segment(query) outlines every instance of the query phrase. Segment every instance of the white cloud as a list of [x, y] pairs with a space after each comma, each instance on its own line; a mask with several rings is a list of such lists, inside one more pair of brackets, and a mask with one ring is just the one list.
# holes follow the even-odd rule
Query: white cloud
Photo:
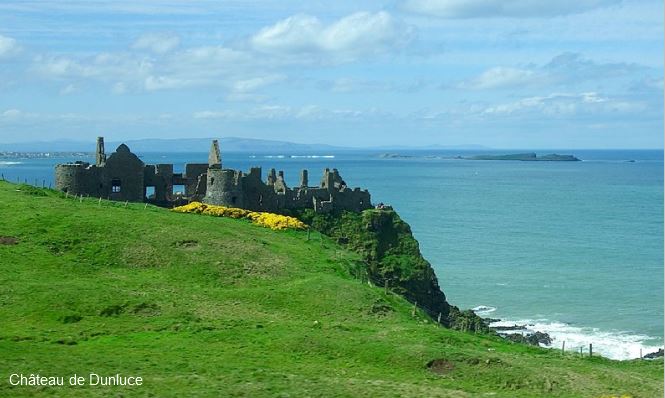
[[250, 39], [251, 46], [258, 51], [272, 54], [291, 55], [324, 54], [346, 59], [379, 53], [402, 47], [413, 38], [414, 30], [392, 17], [389, 13], [382, 11], [376, 13], [360, 12], [349, 15], [327, 25], [314, 16], [299, 14], [287, 18], [261, 30]]
[[579, 13], [593, 9], [619, 3], [621, 0], [560, 0], [550, 1], [528, 0], [405, 0], [402, 7], [414, 13], [443, 18], [478, 18], [501, 17], [548, 17]]
[[506, 67], [494, 67], [489, 69], [472, 79], [463, 82], [459, 84], [459, 88], [466, 88], [479, 90], [488, 89], [493, 89], [518, 86], [529, 85], [544, 77], [531, 70]]
[[205, 111], [199, 111], [194, 113], [193, 116], [196, 119], [222, 119], [232, 117], [236, 113], [232, 111], [213, 111], [207, 110]]
[[325, 108], [315, 105], [308, 105], [299, 107], [295, 107], [280, 105], [265, 105], [245, 110], [222, 110], [218, 111], [208, 110], [196, 112], [192, 115], [196, 119], [219, 119], [239, 121], [258, 120], [289, 120], [310, 121], [333, 120], [357, 120], [375, 118], [379, 118], [383, 120], [394, 116], [390, 114], [374, 108], [361, 110], [353, 109], [331, 109]]
[[145, 79], [144, 86], [147, 91], [152, 91], [168, 89], [176, 89], [186, 87], [192, 85], [192, 81], [184, 79], [177, 78], [166, 76], [149, 76]]
[[59, 91], [60, 96], [61, 95], [67, 95], [75, 93], [79, 89], [73, 84], [69, 84], [65, 86]]
[[16, 40], [12, 38], [6, 36], [0, 35], [0, 59], [8, 57], [18, 52], [18, 46]]
[[138, 38], [133, 44], [132, 48], [140, 50], [148, 50], [157, 54], [163, 54], [175, 49], [180, 43], [180, 38], [176, 35], [172, 33], [146, 33]]
[[595, 114], [611, 114], [641, 112], [646, 110], [646, 105], [642, 103], [604, 97], [594, 92], [572, 94], [566, 93], [556, 93], [545, 96], [528, 97], [514, 102], [501, 104], [488, 107], [481, 113], [488, 115], [500, 116], [527, 115], [555, 117], [564, 117], [581, 116]]
[[[110, 85], [113, 93], [120, 94], [130, 91], [142, 90], [151, 91], [210, 85], [219, 86], [230, 86], [247, 73], [251, 58], [242, 52], [219, 46], [209, 46], [191, 48], [165, 54], [157, 61], [152, 57], [129, 52], [105, 53], [83, 57], [43, 55], [34, 58], [31, 71], [44, 78], [76, 84], [85, 79], [106, 83]], [[252, 82], [244, 82], [246, 86]]]
[[268, 76], [255, 77], [236, 81], [233, 85], [234, 92], [239, 93], [245, 93], [253, 91], [269, 85], [283, 81], [287, 78], [283, 75], [266, 75]]
[[463, 81], [455, 85], [457, 88], [479, 90], [529, 87], [534, 86], [544, 86], [553, 84], [560, 85], [577, 85], [583, 82], [602, 80], [606, 82], [612, 79], [619, 79], [634, 75], [642, 76], [643, 72], [649, 72], [649, 68], [635, 64], [623, 63], [597, 63], [576, 53], [563, 53], [554, 57], [547, 63], [541, 66], [533, 65], [526, 67], [512, 67], [500, 66], [489, 68], [479, 75]]
[[138, 50], [147, 50], [144, 54], [136, 51], [109, 52], [92, 55], [39, 55], [34, 58], [30, 71], [41, 77], [77, 87], [85, 86], [84, 79], [108, 84], [110, 92], [116, 94], [139, 91], [171, 90], [198, 87], [213, 87], [224, 89], [227, 100], [240, 101], [266, 101], [267, 97], [253, 92], [286, 79], [281, 68], [317, 59], [327, 59], [335, 62], [349, 61], [357, 57], [374, 55], [400, 47], [410, 40], [414, 32], [385, 12], [372, 13], [358, 12], [327, 24], [312, 16], [297, 15], [260, 30], [246, 41], [237, 41], [233, 47], [219, 44], [178, 49], [180, 39], [173, 34], [151, 33], [139, 37], [132, 47]]
[[21, 110], [15, 109], [9, 109], [4, 111], [1, 115], [3, 120], [11, 120], [19, 118], [22, 114]]
[[105, 81], [122, 79], [129, 80], [139, 79], [150, 73], [153, 68], [153, 61], [148, 58], [125, 53], [101, 53], [91, 57], [77, 58], [62, 56], [38, 56], [34, 59], [32, 70], [42, 76], [48, 78], [57, 80], [87, 78]]

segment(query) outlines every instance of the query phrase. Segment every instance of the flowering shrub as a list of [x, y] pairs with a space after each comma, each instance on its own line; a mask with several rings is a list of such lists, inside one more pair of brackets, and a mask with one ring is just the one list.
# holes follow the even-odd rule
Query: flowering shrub
[[262, 212], [254, 212], [243, 209], [204, 204], [199, 202], [193, 202], [186, 205], [174, 208], [173, 211], [183, 213], [190, 213], [203, 214], [221, 217], [228, 217], [237, 219], [244, 218], [250, 219], [252, 223], [275, 230], [296, 229], [302, 230], [307, 228], [306, 224], [296, 218], [272, 213]]

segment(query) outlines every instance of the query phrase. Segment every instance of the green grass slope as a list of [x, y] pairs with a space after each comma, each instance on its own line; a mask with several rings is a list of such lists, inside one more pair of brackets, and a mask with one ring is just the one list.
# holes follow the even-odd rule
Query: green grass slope
[[[276, 232], [243, 221], [177, 213], [144, 205], [66, 199], [54, 192], [0, 182], [0, 396], [175, 396], [258, 396], [471, 397], [610, 396], [657, 397], [663, 395], [663, 360], [617, 362], [598, 357], [588, 358], [506, 342], [501, 339], [449, 330], [434, 325], [421, 311], [412, 316], [412, 306], [400, 297], [356, 279], [360, 256], [341, 248], [327, 238], [296, 231]], [[9, 375], [17, 373], [67, 377], [76, 374], [142, 376], [142, 387], [99, 386], [65, 387], [10, 386]], [[445, 360], [434, 373], [426, 365], [433, 359]]]

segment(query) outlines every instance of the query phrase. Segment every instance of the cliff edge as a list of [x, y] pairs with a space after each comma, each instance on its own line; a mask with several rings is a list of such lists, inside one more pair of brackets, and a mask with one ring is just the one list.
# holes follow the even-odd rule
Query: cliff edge
[[436, 320], [440, 319], [444, 326], [460, 330], [488, 332], [488, 328], [485, 322], [471, 311], [461, 311], [447, 302], [446, 297], [439, 285], [437, 277], [431, 265], [421, 254], [418, 241], [414, 238], [410, 227], [393, 209], [370, 209], [359, 213], [349, 212], [342, 212], [335, 214], [318, 214], [308, 210], [302, 212], [297, 216], [320, 232], [334, 238], [342, 245], [361, 254], [366, 265], [368, 278], [377, 286], [384, 286], [415, 304]]

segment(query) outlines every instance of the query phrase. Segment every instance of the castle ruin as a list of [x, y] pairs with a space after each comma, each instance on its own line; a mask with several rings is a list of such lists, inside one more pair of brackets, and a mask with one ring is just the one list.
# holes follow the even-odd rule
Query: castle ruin
[[[57, 165], [55, 171], [56, 189], [70, 194], [106, 198], [112, 200], [136, 202], [146, 202], [162, 206], [169, 206], [195, 201], [256, 211], [279, 213], [308, 208], [320, 213], [342, 210], [358, 212], [371, 207], [369, 191], [358, 188], [350, 189], [335, 169], [325, 169], [319, 186], [309, 186], [308, 170], [301, 170], [299, 186], [291, 188], [286, 185], [283, 171], [270, 170], [266, 181], [262, 181], [262, 171], [260, 167], [252, 167], [246, 174], [241, 171], [223, 168], [218, 140], [212, 142], [207, 163], [185, 164], [185, 173], [174, 173], [172, 164], [146, 165], [123, 143], [110, 156], [106, 157], [103, 137], [98, 137], [94, 164], [80, 161]], [[184, 193], [173, 193], [173, 186], [184, 185]], [[147, 194], [154, 189], [154, 195]]]

